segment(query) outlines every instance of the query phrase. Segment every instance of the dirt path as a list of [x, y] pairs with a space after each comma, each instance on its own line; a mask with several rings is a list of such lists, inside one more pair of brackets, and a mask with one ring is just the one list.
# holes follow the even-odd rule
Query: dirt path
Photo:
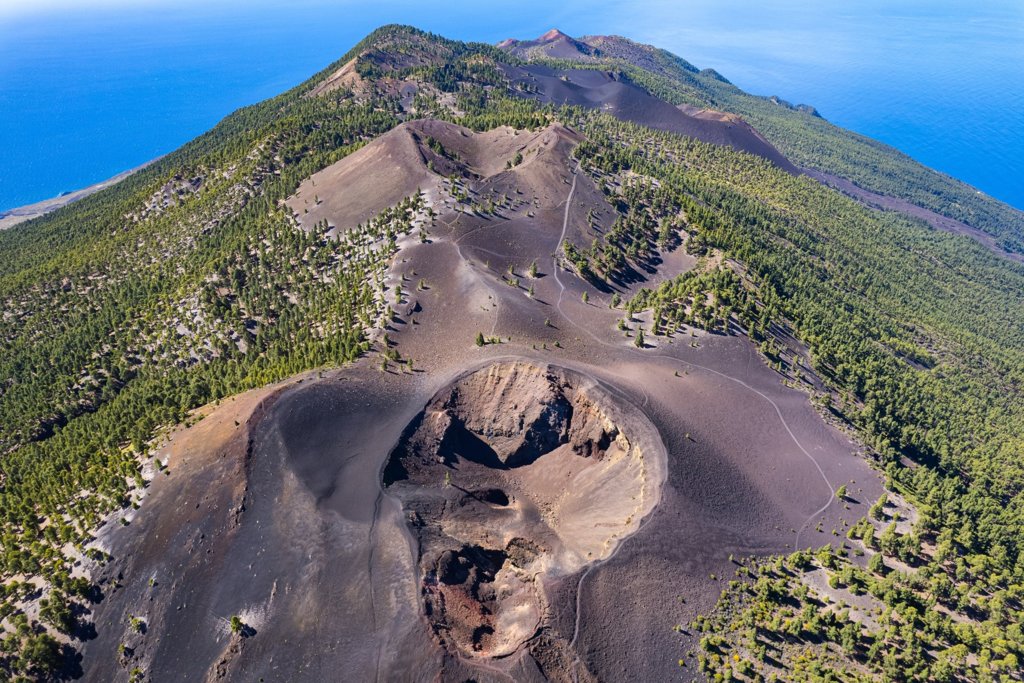
[[[815, 518], [824, 513], [832, 505], [835, 490], [818, 461], [804, 446], [795, 435], [778, 405], [773, 399], [744, 381], [720, 371], [689, 361], [682, 360], [668, 354], [650, 353], [637, 349], [626, 349], [632, 353], [646, 357], [664, 358], [683, 365], [701, 370], [735, 383], [769, 403], [774, 410], [781, 424], [797, 448], [813, 465], [830, 492], [823, 505], [808, 517], [797, 531], [793, 549], [800, 549], [799, 541], [802, 534]], [[597, 343], [621, 351], [622, 347], [607, 342], [599, 338], [589, 329], [578, 323], [561, 308], [565, 287], [559, 275], [559, 266], [556, 255], [553, 259], [554, 277], [561, 290], [556, 305], [560, 314], [575, 327], [586, 334]], [[560, 250], [567, 231], [571, 203], [575, 189], [580, 168], [578, 162], [573, 172], [573, 183], [566, 201], [561, 234], [556, 251]], [[649, 401], [645, 390], [645, 405]], [[578, 594], [586, 574], [581, 579]], [[577, 634], [579, 613], [577, 609]]]
[[[828, 489], [828, 495], [823, 505], [807, 517], [796, 533], [793, 549], [798, 549], [801, 535], [812, 522], [829, 508], [833, 502], [835, 489], [817, 460], [795, 435], [777, 403], [773, 399], [744, 381], [720, 371], [689, 361], [685, 361], [668, 354], [651, 353], [636, 349], [627, 349], [634, 355], [663, 358], [686, 367], [699, 369], [734, 383], [769, 403], [792, 442], [797, 448], [812, 464]], [[572, 200], [576, 190], [580, 167], [578, 162], [572, 172], [573, 180], [569, 193], [565, 201], [561, 233], [552, 262], [554, 277], [560, 289], [555, 308], [565, 320], [599, 344], [619, 351], [623, 350], [621, 346], [609, 343], [596, 335], [588, 328], [579, 323], [563, 309], [562, 303], [566, 287], [559, 274], [558, 255], [567, 234]], [[579, 667], [583, 665], [576, 645], [579, 637], [582, 615], [582, 595], [585, 582], [594, 570], [612, 561], [626, 543], [628, 538], [606, 558], [589, 566], [580, 577], [575, 590], [575, 614], [573, 635], [568, 647], [574, 653], [575, 661], [573, 679], [579, 681]], [[637, 533], [650, 523], [653, 514], [645, 519]], [[645, 408], [649, 400], [646, 390], [641, 386]]]

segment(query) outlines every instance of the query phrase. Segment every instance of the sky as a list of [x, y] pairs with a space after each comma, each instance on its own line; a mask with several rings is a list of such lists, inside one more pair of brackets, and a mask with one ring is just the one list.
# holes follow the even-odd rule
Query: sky
[[928, 165], [960, 177], [994, 195], [1024, 207], [1024, 39], [1024, 3], [1020, 0], [844, 0], [664, 0], [550, 3], [536, 0], [355, 2], [351, 0], [295, 0], [288, 2], [221, 0], [0, 0], [0, 150], [0, 210], [85, 186], [170, 151], [204, 131], [233, 110], [281, 92], [331, 63], [372, 29], [384, 23], [408, 23], [454, 38], [494, 42], [507, 37], [534, 37], [555, 26], [572, 35], [615, 33], [671, 50], [700, 67], [713, 67], [746, 91], [814, 105], [829, 120], [897, 146]]

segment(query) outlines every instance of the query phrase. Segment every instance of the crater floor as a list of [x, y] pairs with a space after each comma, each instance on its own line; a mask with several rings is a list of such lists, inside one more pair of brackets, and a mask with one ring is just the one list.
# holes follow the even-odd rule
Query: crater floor
[[407, 428], [385, 467], [384, 480], [390, 494], [399, 497], [418, 545], [420, 582], [424, 610], [433, 630], [445, 645], [466, 656], [505, 657], [517, 650], [542, 629], [548, 601], [543, 585], [609, 557], [621, 540], [633, 533], [656, 504], [665, 474], [665, 452], [654, 426], [640, 412], [578, 372], [521, 361], [496, 363], [470, 373], [441, 389]]

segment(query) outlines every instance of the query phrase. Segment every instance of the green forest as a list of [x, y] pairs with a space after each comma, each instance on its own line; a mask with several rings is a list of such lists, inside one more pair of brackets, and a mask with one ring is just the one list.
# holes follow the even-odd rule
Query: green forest
[[601, 50], [594, 58], [584, 62], [535, 57], [531, 61], [555, 67], [611, 71], [641, 86], [652, 94], [673, 104], [684, 104], [738, 114], [751, 124], [796, 165], [824, 171], [848, 180], [867, 190], [899, 198], [958, 220], [993, 235], [1005, 250], [1018, 253], [1024, 252], [1024, 214], [1005, 204], [980, 193], [965, 183], [926, 167], [888, 145], [833, 125], [807, 106], [794, 106], [776, 97], [761, 97], [745, 93], [712, 69], [699, 70], [685, 60], [664, 50], [616, 37], [597, 41]]
[[[670, 333], [685, 324], [724, 331], [729, 318], [756, 342], [770, 341], [774, 330], [791, 328], [810, 351], [815, 369], [836, 392], [829, 409], [850, 423], [880, 458], [891, 488], [911, 500], [919, 516], [906, 534], [887, 526], [864, 541], [865, 528], [851, 529], [849, 547], [896, 565], [880, 586], [878, 576], [861, 581], [892, 621], [844, 652], [852, 670], [880, 674], [887, 680], [1009, 680], [1024, 647], [1019, 605], [1024, 584], [1021, 452], [1024, 448], [1024, 404], [1021, 399], [1024, 359], [1024, 269], [963, 238], [937, 233], [921, 223], [895, 214], [872, 211], [806, 178], [795, 178], [754, 157], [622, 123], [607, 116], [579, 112], [571, 123], [587, 133], [578, 154], [599, 176], [626, 170], [660, 182], [642, 192], [625, 193], [631, 215], [657, 206], [659, 215], [685, 216], [685, 231], [696, 238], [697, 248], [713, 247], [743, 268], [687, 274], [636, 296], [626, 308], [655, 311], [653, 332]], [[819, 626], [814, 640], [783, 632], [774, 618], [786, 601], [767, 613], [758, 577], [754, 585], [737, 581], [710, 631], [725, 639], [702, 656], [705, 669], [724, 679], [743, 670], [720, 652], [746, 657], [770, 640], [840, 643], [840, 632]], [[863, 571], [827, 550], [822, 561], [834, 575]], [[785, 597], [801, 592], [794, 573], [770, 574]], [[809, 680], [829, 680], [825, 664]], [[653, 243], [653, 225], [645, 237]]]
[[[233, 113], [214, 129], [117, 185], [0, 236], [0, 580], [0, 680], [56, 677], [72, 656], [80, 609], [94, 599], [93, 586], [71, 569], [82, 556], [102, 561], [102, 553], [89, 545], [97, 525], [138, 504], [145, 466], [160, 435], [206, 403], [307, 370], [351, 362], [371, 350], [367, 333], [391, 315], [382, 279], [398, 237], [425, 216], [421, 196], [412, 196], [335, 240], [324, 223], [304, 232], [282, 202], [303, 180], [411, 116], [385, 89], [356, 95], [345, 88], [312, 98], [309, 91], [354, 56], [363, 79], [407, 78], [433, 85], [417, 94], [415, 115], [448, 119], [479, 131], [503, 125], [532, 130], [557, 120], [585, 136], [575, 153], [584, 171], [619, 200], [619, 217], [600, 242], [566, 247], [566, 255], [581, 276], [613, 283], [676, 242], [695, 254], [718, 254], [718, 264], [642, 291], [625, 304], [628, 314], [651, 313], [648, 335], [667, 335], [688, 326], [748, 336], [771, 356], [778, 330], [789, 330], [809, 351], [814, 372], [829, 386], [822, 408], [853, 427], [878, 458], [889, 488], [916, 509], [916, 522], [898, 527], [894, 508], [881, 500], [863, 522], [790, 557], [740, 561], [717, 609], [688, 627], [705, 634], [698, 652], [678, 653], [682, 669], [718, 680], [1020, 680], [1024, 539], [1024, 268], [995, 255], [970, 239], [934, 231], [920, 220], [868, 209], [805, 176], [793, 177], [758, 157], [624, 122], [591, 110], [546, 107], [517, 95], [496, 65], [517, 60], [491, 46], [459, 43], [404, 27], [383, 27], [311, 80], [278, 97]], [[636, 45], [647, 54], [642, 69], [626, 52], [586, 66], [617, 69], [656, 96], [742, 114], [796, 163], [828, 171], [872, 190], [901, 197], [993, 234], [1007, 250], [1024, 251], [1024, 216], [877, 143], [837, 128], [806, 110], [743, 93], [712, 72], [701, 72], [670, 54]], [[877, 611], [859, 615], [809, 588], [805, 576], [823, 571], [834, 589], [872, 597]], [[21, 606], [39, 599], [38, 619]], [[454, 93], [455, 106], [443, 104], [441, 94]]]

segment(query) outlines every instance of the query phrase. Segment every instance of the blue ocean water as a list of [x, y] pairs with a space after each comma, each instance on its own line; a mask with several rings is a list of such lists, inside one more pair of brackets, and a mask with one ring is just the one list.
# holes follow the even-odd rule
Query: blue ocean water
[[1016, 0], [862, 0], [852, 3], [793, 0], [653, 0], [599, 3], [568, 0], [557, 4], [527, 0], [365, 3], [348, 0], [298, 0], [280, 4], [262, 0], [37, 0], [27, 9], [20, 0], [0, 0], [0, 211], [91, 184], [179, 147], [237, 108], [279, 93], [332, 62], [378, 24], [404, 22], [454, 38], [493, 42], [508, 37], [534, 37], [555, 26], [572, 35], [615, 33], [664, 47], [702, 67], [712, 67], [748, 91], [814, 105], [831, 121], [894, 145], [928, 165], [962, 179], [1003, 200], [1024, 208], [1024, 4]]

